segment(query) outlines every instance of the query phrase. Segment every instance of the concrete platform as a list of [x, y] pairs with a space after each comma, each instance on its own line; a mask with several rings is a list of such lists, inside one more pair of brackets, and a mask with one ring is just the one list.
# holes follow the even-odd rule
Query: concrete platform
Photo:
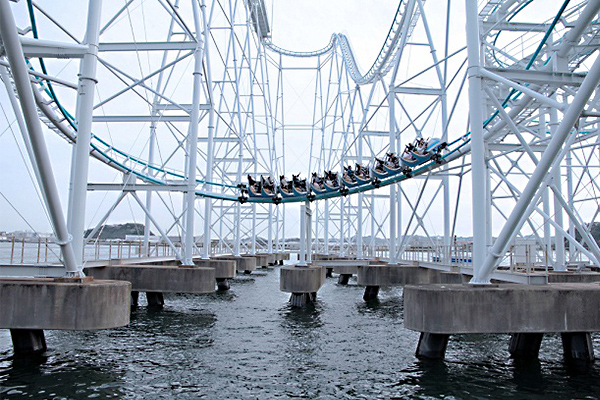
[[324, 267], [316, 266], [299, 267], [293, 266], [288, 266], [280, 268], [280, 290], [284, 292], [295, 293], [316, 293], [322, 286], [325, 282], [326, 269]]
[[97, 279], [102, 279], [123, 280], [131, 283], [133, 291], [152, 292], [199, 293], [213, 293], [215, 290], [215, 285], [216, 277], [214, 268], [200, 267], [189, 267], [146, 265], [122, 265], [120, 266], [110, 266], [102, 268], [91, 268], [87, 270], [87, 273]]
[[251, 255], [248, 255], [255, 258], [256, 260], [256, 268], [260, 267], [264, 268], [268, 267], [269, 263], [269, 258], [273, 255], [261, 254], [255, 254]]
[[236, 271], [242, 273], [249, 273], [255, 270], [257, 265], [256, 263], [256, 259], [254, 256], [250, 256], [242, 255], [244, 256], [224, 255], [220, 255], [215, 257], [213, 259], [234, 261], [235, 265]]
[[410, 284], [435, 283], [440, 282], [440, 271], [424, 268], [418, 266], [397, 264], [399, 265], [388, 264], [386, 265], [365, 265], [357, 267], [357, 284], [363, 286], [400, 286]]
[[503, 284], [475, 287], [467, 284], [427, 285], [406, 286], [404, 290], [404, 326], [412, 330], [437, 334], [490, 333], [506, 333], [595, 332], [600, 331], [600, 284], [559, 283], [558, 284], [538, 285]]
[[51, 279], [38, 278], [28, 279], [5, 278], [0, 280], [0, 329], [50, 330], [90, 330], [116, 328], [127, 325], [130, 320], [130, 300], [131, 286], [129, 282], [117, 281], [95, 280], [83, 283], [67, 282], [62, 282]]
[[276, 265], [277, 259], [277, 253], [258, 253], [255, 255], [260, 257], [265, 256], [266, 258], [266, 265], [260, 265], [264, 267]]
[[194, 259], [194, 264], [199, 267], [214, 268], [215, 270], [215, 279], [234, 279], [236, 276], [236, 270], [237, 264], [235, 260], [215, 259]]
[[548, 273], [548, 283], [585, 283], [600, 282], [600, 273], [596, 272], [587, 272], [589, 271], [581, 272], [570, 271], [562, 272], [552, 272], [552, 271]]

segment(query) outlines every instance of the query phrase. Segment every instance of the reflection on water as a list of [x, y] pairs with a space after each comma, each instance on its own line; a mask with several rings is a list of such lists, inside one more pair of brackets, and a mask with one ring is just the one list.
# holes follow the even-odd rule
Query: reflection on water
[[31, 398], [35, 399], [52, 398], [121, 398], [125, 392], [123, 385], [124, 367], [111, 362], [105, 362], [93, 351], [86, 354], [79, 354], [77, 360], [73, 360], [70, 355], [61, 354], [21, 357], [9, 357], [1, 359], [0, 388], [0, 398]]
[[[402, 288], [381, 289], [378, 301], [365, 303], [362, 299], [364, 288], [354, 285], [336, 285], [336, 278], [330, 278], [319, 292], [316, 304], [303, 309], [288, 307], [289, 294], [279, 292], [279, 272], [276, 268], [266, 274], [242, 276], [233, 281], [231, 291], [204, 295], [166, 295], [166, 307], [162, 310], [148, 309], [143, 299], [140, 307], [132, 313], [130, 326], [114, 330], [83, 332], [47, 331], [46, 336], [49, 348], [45, 356], [37, 359], [13, 358], [8, 330], [0, 330], [0, 399], [70, 399], [97, 398], [158, 399], [245, 399], [249, 398], [372, 399], [412, 398], [426, 399], [530, 399], [534, 400], [600, 398], [600, 373], [595, 365], [579, 368], [563, 363], [560, 335], [547, 335], [542, 343], [539, 361], [524, 363], [511, 360], [508, 353], [509, 335], [460, 335], [450, 337], [446, 361], [418, 361], [414, 356], [419, 334], [403, 328]], [[599, 349], [600, 339], [594, 335], [594, 345]]]

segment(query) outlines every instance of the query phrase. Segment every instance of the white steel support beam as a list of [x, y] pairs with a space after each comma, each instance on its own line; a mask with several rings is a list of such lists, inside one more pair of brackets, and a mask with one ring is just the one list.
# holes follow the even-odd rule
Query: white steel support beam
[[300, 240], [299, 259], [298, 266], [307, 266], [306, 246], [307, 234], [306, 236], [307, 228], [306, 218], [307, 216], [307, 210], [308, 202], [303, 202], [300, 206]]
[[504, 254], [514, 233], [519, 229], [521, 220], [553, 163], [560, 152], [563, 145], [585, 106], [600, 80], [600, 56], [595, 61], [576, 95], [567, 109], [561, 122], [553, 135], [546, 151], [542, 156], [539, 162], [508, 219], [481, 268], [476, 270], [471, 283], [489, 283], [490, 275], [496, 267], [499, 260]]
[[[390, 185], [390, 203], [389, 228], [390, 232], [389, 237], [389, 263], [394, 265], [397, 261], [396, 242], [397, 220], [397, 196], [396, 192], [397, 188], [397, 184]], [[394, 87], [390, 86], [388, 94], [389, 118], [389, 126], [390, 130], [389, 141], [389, 148], [391, 153], [396, 152], [396, 130], [395, 107], [396, 97]]]
[[77, 139], [73, 151], [71, 170], [71, 181], [68, 212], [68, 228], [73, 237], [73, 247], [78, 265], [83, 264], [84, 250], [84, 234], [86, 211], [86, 202], [91, 138], [92, 132], [92, 111], [96, 85], [97, 49], [99, 38], [100, 20], [102, 1], [89, 1], [88, 11], [87, 26], [84, 42], [87, 46], [87, 50], [82, 59], [79, 72], [79, 86], [77, 96], [76, 116], [77, 124]]
[[41, 189], [44, 194], [44, 198], [51, 220], [52, 225], [59, 244], [66, 269], [67, 275], [74, 276], [83, 276], [81, 265], [77, 263], [63, 213], [57, 188], [41, 125], [38, 116], [28, 72], [23, 52], [20, 43], [17, 29], [8, 0], [0, 0], [0, 33], [19, 97], [32, 148], [39, 171]]
[[201, 35], [203, 25], [197, 1], [192, 1], [193, 15], [194, 22], [197, 39], [197, 45], [194, 51], [194, 63], [193, 80], [192, 103], [191, 115], [187, 138], [187, 148], [188, 152], [187, 163], [187, 180], [188, 188], [185, 194], [186, 204], [185, 230], [183, 256], [182, 265], [193, 266], [194, 233], [196, 189], [196, 185], [198, 128], [200, 112], [199, 108], [202, 89], [204, 49], [204, 41]]
[[479, 25], [477, 9], [477, 0], [466, 0], [466, 28], [468, 60], [469, 102], [469, 111], [471, 138], [472, 210], [473, 244], [472, 264], [477, 277], [484, 260], [486, 248], [486, 202], [485, 153], [483, 133], [482, 94], [482, 85], [479, 73], [480, 63], [480, 48]]
[[[210, 57], [210, 30], [207, 22], [205, 1], [201, 0], [201, 9], [203, 28], [204, 51], [206, 62], [206, 75], [208, 94], [209, 111], [207, 133], [207, 152], [205, 182], [211, 182], [213, 178], [214, 148], [215, 115], [213, 86]], [[202, 257], [207, 260], [210, 255], [211, 236], [212, 228], [212, 199], [206, 197], [204, 205], [204, 235], [203, 252]], [[209, 185], [205, 185], [205, 191], [210, 193], [213, 188]], [[255, 210], [255, 204], [252, 209]]]

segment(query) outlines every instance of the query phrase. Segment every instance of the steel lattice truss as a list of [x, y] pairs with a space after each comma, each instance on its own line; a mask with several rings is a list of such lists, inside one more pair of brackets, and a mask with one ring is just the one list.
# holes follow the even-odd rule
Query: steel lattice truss
[[[598, 4], [585, 2], [557, 4], [545, 0], [498, 1], [445, 5], [419, 0], [401, 1], [377, 58], [364, 74], [359, 68], [347, 36], [335, 33], [326, 47], [308, 53], [277, 47], [277, 36], [271, 32], [268, 8], [263, 0], [164, 0], [141, 2], [133, 0], [121, 5], [105, 4], [100, 17], [91, 126], [93, 167], [119, 171], [117, 184], [87, 177], [89, 197], [109, 191], [112, 203], [104, 206], [102, 216], [84, 224], [99, 229], [124, 199], [132, 198], [148, 229], [159, 233], [186, 262], [194, 255], [275, 251], [289, 248], [289, 232], [298, 222], [297, 205], [267, 199], [245, 202], [239, 185], [247, 183], [246, 175], [278, 177], [332, 170], [340, 173], [345, 165], [368, 164], [390, 152], [398, 152], [416, 138], [436, 137], [450, 143], [441, 163], [431, 163], [400, 179], [312, 202], [311, 251], [363, 257], [382, 249], [391, 262], [411, 256], [416, 248], [426, 248], [432, 263], [452, 263], [458, 236], [473, 236], [472, 261], [495, 267], [507, 258], [515, 241], [533, 241], [536, 261], [559, 270], [574, 261], [600, 261], [600, 250], [589, 232], [599, 213], [598, 93], [591, 78], [599, 44]], [[30, 2], [33, 32], [24, 34], [22, 45], [32, 70], [37, 71], [33, 84], [40, 117], [47, 127], [71, 142], [76, 142], [78, 115], [74, 84], [77, 72], [71, 60], [83, 57], [88, 42], [70, 31], [72, 24]], [[561, 126], [582, 87], [591, 87], [592, 92], [571, 126]], [[558, 151], [548, 167], [539, 166], [548, 150]], [[544, 167], [546, 177], [535, 187], [526, 187]], [[10, 69], [3, 67], [3, 79], [12, 92]], [[485, 281], [492, 272], [484, 267], [478, 279]], [[551, 140], [566, 128], [564, 143]], [[17, 4], [12, 9], [25, 13], [26, 4]], [[469, 219], [472, 232], [460, 230]], [[64, 46], [44, 43], [46, 36]], [[69, 222], [74, 237], [83, 235]], [[181, 237], [182, 247], [173, 242], [173, 237]], [[468, 93], [474, 83], [482, 89]], [[466, 4], [467, 32], [463, 27]], [[529, 203], [518, 202], [531, 194]]]

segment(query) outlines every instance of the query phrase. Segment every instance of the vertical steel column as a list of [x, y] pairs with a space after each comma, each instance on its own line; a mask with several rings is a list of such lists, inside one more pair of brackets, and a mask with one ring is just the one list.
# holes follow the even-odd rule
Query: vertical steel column
[[[574, 210], [573, 187], [572, 160], [571, 150], [569, 150], [566, 155], [566, 165], [567, 183], [568, 201], [568, 205], [571, 210]], [[569, 243], [569, 262], [573, 262], [577, 260], [575, 260], [576, 248], [572, 240], [570, 238]], [[569, 233], [573, 238], [576, 235], [575, 230], [575, 226], [572, 220], [569, 218]]]
[[[556, 193], [554, 196], [554, 216], [557, 226], [561, 229], [555, 229], [555, 260], [553, 268], [556, 271], [562, 271], [566, 270], [564, 237], [561, 232], [564, 225], [563, 218], [563, 210], [558, 199]], [[553, 136], [556, 132], [558, 124], [558, 111], [554, 108], [550, 108], [550, 128], [551, 136]], [[560, 166], [557, 166], [554, 172], [553, 182], [559, 192], [562, 192], [561, 175], [561, 170]], [[555, 95], [553, 97], [555, 100]]]
[[306, 259], [307, 263], [312, 262], [312, 212], [310, 202], [305, 202], [306, 206], [305, 205], [306, 231], [307, 229], [306, 236]]
[[478, 270], [473, 278], [472, 282], [489, 283], [489, 277], [499, 260], [504, 254], [511, 238], [515, 232], [519, 229], [521, 220], [553, 163], [560, 152], [574, 125], [577, 121], [587, 102], [600, 80], [600, 57], [597, 57], [593, 64], [565, 113], [562, 121], [554, 133], [547, 147], [521, 195], [486, 259], [482, 268]]
[[272, 231], [273, 219], [273, 214], [272, 209], [273, 211], [273, 205], [269, 203], [269, 210], [268, 231], [268, 246], [267, 253], [272, 253], [273, 251], [273, 235]]
[[[392, 184], [390, 187], [390, 210], [389, 221], [390, 225], [389, 244], [389, 263], [394, 265], [397, 261], [396, 248], [396, 227], [397, 199], [396, 192], [397, 184]], [[389, 118], [389, 138], [390, 142], [389, 146], [391, 154], [392, 153], [396, 152], [396, 132], [395, 109], [395, 102], [396, 98], [394, 85], [390, 85], [388, 96]]]
[[[206, 73], [206, 84], [208, 92], [209, 113], [208, 117], [207, 136], [207, 157], [205, 178], [206, 182], [211, 182], [213, 178], [214, 148], [214, 135], [215, 123], [214, 98], [209, 46], [210, 40], [210, 30], [206, 16], [206, 8], [205, 1], [201, 0], [201, 10], [203, 27], [204, 53]], [[204, 237], [202, 258], [207, 259], [210, 257], [211, 236], [212, 224], [212, 204], [213, 200], [207, 197], [204, 203]], [[205, 191], [211, 192], [213, 188], [209, 185], [205, 184]]]
[[35, 156], [34, 164], [38, 165], [40, 180], [40, 186], [57, 240], [60, 247], [66, 270], [67, 276], [83, 276], [81, 265], [77, 262], [61, 205], [48, 152], [34, 99], [29, 75], [16, 26], [8, 0], [0, 0], [0, 33], [19, 97], [33, 152]]
[[306, 266], [306, 212], [307, 202], [303, 202], [300, 206], [300, 240], [299, 259], [298, 266]]
[[479, 75], [480, 59], [480, 48], [479, 25], [477, 7], [477, 0], [466, 0], [466, 28], [468, 60], [469, 100], [469, 111], [471, 135], [472, 193], [472, 210], [473, 244], [472, 264], [474, 269], [474, 276], [471, 282], [478, 282], [479, 272], [484, 261], [486, 245], [486, 194], [485, 161], [484, 157], [485, 153], [483, 133], [482, 94], [481, 79]]
[[345, 199], [343, 196], [338, 198], [338, 199], [340, 203], [340, 222], [339, 229], [340, 227], [339, 238], [339, 246], [340, 252], [339, 252], [341, 256], [345, 256], [344, 241], [345, 241], [344, 228], [345, 210], [344, 205]]
[[[356, 233], [357, 237], [357, 253], [356, 255], [358, 259], [363, 258], [363, 235], [362, 222], [363, 224], [362, 210], [364, 199], [364, 195], [362, 191], [358, 195], [357, 221]], [[358, 161], [361, 166], [362, 164], [363, 143], [362, 130], [359, 131], [358, 154]]]
[[[553, 259], [552, 242], [551, 225], [549, 220], [545, 219], [544, 222], [544, 250], [545, 256], [546, 266], [550, 265]], [[538, 120], [538, 135], [542, 138], [547, 136], [546, 127], [546, 108], [540, 108]], [[549, 188], [545, 187], [542, 194], [543, 210], [546, 215], [550, 215], [550, 205]]]
[[102, 0], [89, 0], [87, 26], [84, 42], [88, 47], [80, 64], [76, 111], [77, 131], [76, 145], [72, 148], [73, 153], [71, 169], [71, 177], [67, 227], [73, 238], [73, 248], [78, 265], [82, 265], [84, 256], [84, 233], [86, 210], [86, 202], [88, 178], [89, 162], [94, 97], [96, 84], [96, 73]]
[[190, 123], [187, 138], [188, 159], [187, 170], [187, 192], [185, 192], [186, 204], [185, 234], [184, 238], [183, 265], [193, 265], [194, 232], [196, 187], [198, 128], [200, 112], [200, 99], [202, 91], [201, 87], [203, 75], [204, 41], [200, 34], [202, 31], [202, 23], [197, 1], [192, 1], [196, 39], [197, 42], [194, 54], [193, 88], [192, 97], [192, 108], [190, 116]]
[[324, 245], [325, 249], [324, 254], [329, 254], [329, 210], [330, 212], [329, 205], [329, 200], [325, 198], [325, 211], [324, 232]]

